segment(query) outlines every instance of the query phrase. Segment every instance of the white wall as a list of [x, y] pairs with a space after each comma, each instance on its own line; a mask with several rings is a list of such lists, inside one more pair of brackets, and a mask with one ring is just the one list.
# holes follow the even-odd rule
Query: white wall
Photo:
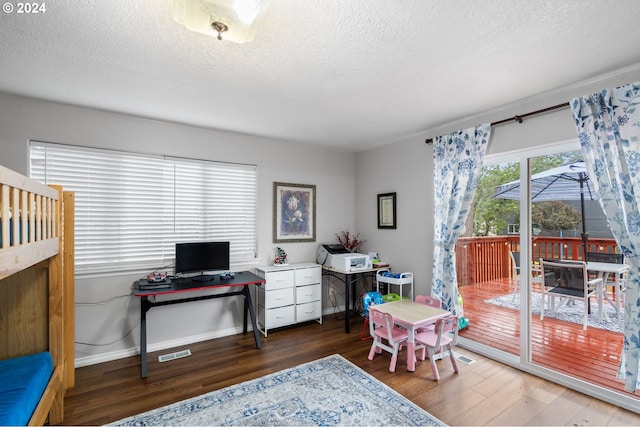
[[[453, 122], [389, 145], [356, 154], [356, 193], [356, 228], [367, 240], [366, 249], [379, 252], [384, 261], [389, 261], [394, 271], [412, 271], [416, 279], [416, 294], [430, 292], [432, 279], [434, 190], [433, 185], [433, 144], [424, 144], [426, 139], [482, 123], [498, 121], [566, 102], [572, 99], [629, 83], [640, 81], [640, 63], [585, 82], [576, 83], [547, 94], [543, 94], [524, 101]], [[525, 149], [577, 138], [571, 110], [565, 108], [524, 119], [522, 124], [513, 122], [493, 127], [487, 154], [490, 155]], [[377, 229], [376, 194], [397, 192], [398, 230]]]
[[[354, 228], [354, 155], [315, 147], [163, 122], [19, 97], [0, 92], [0, 164], [24, 174], [28, 174], [28, 141], [33, 140], [212, 160], [258, 164], [258, 249], [262, 265], [271, 263], [278, 245], [288, 253], [291, 262], [314, 261], [318, 243], [336, 241], [334, 234], [342, 229]], [[130, 285], [145, 272], [125, 272], [115, 275], [92, 277], [78, 277], [76, 282], [76, 358], [79, 366], [134, 354], [139, 341], [139, 301], [130, 295]], [[241, 330], [242, 323], [240, 299], [225, 298], [152, 309], [149, 313], [148, 341], [150, 351], [189, 342], [235, 333]], [[272, 238], [272, 186], [275, 181], [316, 185], [317, 226], [317, 243], [274, 244]], [[233, 270], [249, 269], [255, 266], [232, 266]]]
[[[367, 239], [365, 246], [366, 251], [378, 252], [382, 261], [389, 263], [394, 271], [401, 272], [407, 271], [414, 273], [414, 286], [417, 294], [425, 291], [431, 277], [431, 265], [426, 261], [429, 256], [433, 239], [432, 227], [433, 197], [432, 175], [433, 165], [432, 148], [423, 142], [411, 139], [377, 149], [364, 152], [356, 155], [356, 226], [362, 237]], [[377, 194], [396, 192], [396, 229], [377, 229]]]

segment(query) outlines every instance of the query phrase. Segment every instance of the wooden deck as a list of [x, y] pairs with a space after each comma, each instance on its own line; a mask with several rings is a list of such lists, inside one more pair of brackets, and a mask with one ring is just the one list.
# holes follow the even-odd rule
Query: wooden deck
[[[532, 328], [532, 357], [534, 363], [624, 394], [640, 400], [640, 396], [625, 391], [623, 381], [616, 378], [623, 342], [622, 334], [590, 327], [584, 332], [582, 325], [546, 317], [542, 322], [538, 315], [534, 315], [531, 322]], [[464, 316], [470, 320], [469, 327], [459, 332], [461, 336], [509, 353], [519, 355], [520, 342], [519, 311], [486, 303], [485, 300], [513, 292], [513, 286], [508, 278], [460, 287], [464, 303]]]

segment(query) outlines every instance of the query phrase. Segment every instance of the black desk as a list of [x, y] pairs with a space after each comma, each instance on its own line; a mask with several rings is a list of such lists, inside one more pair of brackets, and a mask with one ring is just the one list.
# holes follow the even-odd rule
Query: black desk
[[[373, 277], [373, 281], [378, 270], [384, 270], [389, 269], [389, 267], [385, 267], [366, 269], [362, 270], [348, 271], [341, 270], [323, 265], [322, 272], [323, 276], [325, 275], [336, 278], [345, 284], [345, 333], [350, 333], [351, 328], [350, 321], [350, 313], [352, 310], [350, 307], [350, 294], [355, 286], [355, 280], [359, 274], [366, 277], [368, 275]], [[353, 297], [355, 306], [356, 294]]]
[[[136, 284], [134, 288], [134, 295], [140, 297], [141, 307], [140, 342], [141, 374], [142, 379], [147, 377], [147, 347], [146, 324], [146, 314], [151, 308], [168, 305], [216, 298], [236, 296], [244, 296], [244, 312], [243, 333], [246, 334], [248, 330], [248, 322], [247, 313], [249, 313], [252, 322], [254, 337], [257, 349], [262, 348], [250, 293], [249, 286], [265, 283], [265, 280], [250, 272], [237, 272], [234, 278], [221, 280], [220, 275], [215, 275], [213, 280], [203, 282], [195, 281], [190, 278], [176, 279], [171, 282], [171, 287], [145, 290], [140, 290]], [[231, 288], [234, 287], [242, 287], [241, 291], [233, 291], [181, 299], [158, 301], [151, 301], [149, 297], [187, 292], [220, 288]]]

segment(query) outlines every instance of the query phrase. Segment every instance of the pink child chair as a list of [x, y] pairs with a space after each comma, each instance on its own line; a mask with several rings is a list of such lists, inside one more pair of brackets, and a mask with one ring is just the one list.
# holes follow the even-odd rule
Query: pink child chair
[[459, 372], [455, 357], [452, 351], [452, 346], [456, 344], [457, 340], [458, 326], [458, 316], [449, 316], [437, 320], [434, 330], [427, 330], [416, 334], [415, 339], [416, 345], [424, 346], [422, 349], [421, 361], [425, 359], [425, 349], [428, 353], [434, 378], [437, 382], [440, 378], [435, 359], [435, 355], [446, 348], [449, 352], [449, 356], [455, 372]]
[[435, 297], [422, 295], [417, 295], [415, 299], [416, 302], [438, 308], [441, 308], [441, 301]]
[[394, 326], [393, 316], [387, 313], [383, 313], [377, 310], [374, 305], [369, 308], [369, 322], [370, 334], [373, 338], [372, 346], [369, 352], [368, 359], [372, 361], [376, 353], [379, 354], [384, 350], [390, 352], [392, 356], [389, 367], [389, 372], [395, 372], [398, 353], [401, 345], [406, 344], [408, 337], [407, 331]]
[[[435, 297], [423, 295], [417, 295], [414, 300], [418, 303], [428, 305], [437, 308], [441, 308], [441, 301]], [[428, 330], [433, 330], [435, 327], [435, 325], [427, 325], [429, 326], [422, 327], [417, 329], [416, 332], [422, 332]]]

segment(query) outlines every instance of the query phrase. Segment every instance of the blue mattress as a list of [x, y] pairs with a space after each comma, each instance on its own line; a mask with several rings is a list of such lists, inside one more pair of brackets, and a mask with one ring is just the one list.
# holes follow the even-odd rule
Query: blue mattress
[[46, 387], [53, 372], [53, 361], [49, 352], [43, 352], [35, 354], [0, 361], [0, 426], [26, 425], [31, 417]]
[[[13, 218], [9, 219], [9, 246], [13, 246], [14, 242], [13, 241], [14, 236], [13, 235]], [[22, 221], [20, 218], [19, 239], [18, 244], [22, 244], [23, 242], [22, 230], [21, 225], [22, 225]], [[2, 240], [2, 219], [0, 216], [0, 243]], [[28, 226], [27, 228], [27, 240], [24, 242], [28, 242], [29, 240], [30, 234], [30, 230]], [[30, 223], [28, 220], [28, 224]]]

